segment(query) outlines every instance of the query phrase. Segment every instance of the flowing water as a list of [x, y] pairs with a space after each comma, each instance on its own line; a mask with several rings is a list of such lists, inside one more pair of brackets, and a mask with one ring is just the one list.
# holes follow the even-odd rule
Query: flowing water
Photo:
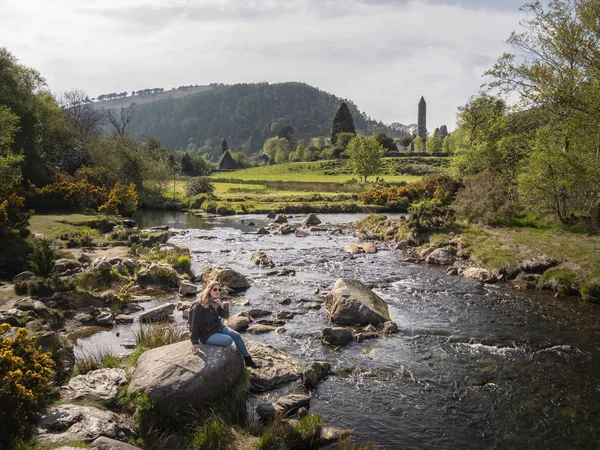
[[[242, 295], [251, 302], [249, 307], [234, 306], [233, 313], [257, 307], [273, 310], [290, 310], [315, 305], [307, 314], [296, 316], [285, 325], [286, 332], [244, 337], [264, 342], [293, 354], [302, 369], [312, 360], [328, 360], [336, 373], [312, 391], [311, 411], [321, 415], [327, 425], [351, 428], [357, 441], [374, 443], [380, 449], [600, 449], [600, 307], [570, 299], [556, 299], [542, 293], [525, 293], [445, 274], [442, 268], [402, 262], [402, 253], [380, 244], [377, 254], [350, 255], [343, 250], [346, 244], [358, 241], [349, 233], [336, 237], [319, 231], [308, 237], [256, 235], [257, 228], [269, 222], [263, 215], [206, 219], [179, 213], [146, 213], [138, 218], [141, 227], [163, 224], [189, 229], [188, 234], [171, 239], [191, 248], [194, 271], [199, 272], [207, 265], [228, 266], [253, 279], [252, 287]], [[315, 290], [325, 293], [339, 277], [355, 278], [371, 286], [388, 304], [392, 318], [400, 327], [400, 334], [334, 349], [322, 345], [318, 338], [320, 330], [331, 324]], [[296, 268], [296, 276], [264, 276], [267, 271], [254, 265], [249, 256], [256, 250], [264, 250], [276, 265]], [[359, 215], [318, 215], [324, 223], [352, 223]], [[269, 399], [301, 389], [297, 383], [268, 394]], [[95, 336], [109, 341], [115, 330]], [[280, 306], [278, 298], [291, 298], [289, 306]]]

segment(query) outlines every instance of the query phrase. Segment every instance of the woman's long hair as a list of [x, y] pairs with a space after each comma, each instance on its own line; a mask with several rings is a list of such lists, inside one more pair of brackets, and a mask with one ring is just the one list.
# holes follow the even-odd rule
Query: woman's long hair
[[212, 298], [210, 293], [212, 289], [215, 285], [219, 285], [222, 289], [222, 287], [221, 283], [216, 280], [212, 281], [206, 285], [201, 294], [200, 301], [200, 302], [204, 307], [208, 307], [213, 303]]

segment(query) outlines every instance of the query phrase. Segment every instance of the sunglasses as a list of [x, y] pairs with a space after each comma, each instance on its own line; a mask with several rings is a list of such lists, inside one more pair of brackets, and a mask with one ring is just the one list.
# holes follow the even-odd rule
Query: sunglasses
[[220, 292], [222, 289], [221, 288], [213, 287], [212, 290], [214, 292]]

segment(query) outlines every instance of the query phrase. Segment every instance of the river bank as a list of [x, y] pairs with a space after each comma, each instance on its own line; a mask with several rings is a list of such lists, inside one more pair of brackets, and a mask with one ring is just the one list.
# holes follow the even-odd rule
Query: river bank
[[385, 241], [405, 250], [406, 260], [424, 262], [428, 264], [446, 266], [449, 274], [460, 275], [487, 283], [504, 282], [517, 289], [534, 289], [554, 292], [558, 296], [577, 296], [587, 301], [600, 302], [600, 237], [593, 235], [569, 233], [559, 229], [541, 229], [521, 227], [482, 227], [459, 225], [452, 231], [416, 233], [408, 230], [404, 219], [390, 219], [382, 215], [374, 215], [357, 223], [356, 228], [362, 238]]

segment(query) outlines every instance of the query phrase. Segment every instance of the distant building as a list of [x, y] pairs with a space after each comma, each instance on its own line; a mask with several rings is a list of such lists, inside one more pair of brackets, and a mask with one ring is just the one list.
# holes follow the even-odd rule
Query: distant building
[[217, 163], [217, 169], [220, 170], [233, 170], [237, 168], [236, 163], [230, 153], [229, 150], [225, 150], [227, 151], [223, 152]]
[[258, 165], [261, 166], [266, 166], [271, 165], [271, 160], [268, 155], [267, 155], [263, 153], [263, 154], [260, 155], [258, 159]]
[[[422, 96], [418, 104], [417, 130], [417, 136], [421, 138], [423, 142], [423, 151], [426, 151], [427, 132], [426, 121], [426, 102], [423, 96]], [[414, 153], [414, 140], [410, 145], [410, 151]]]

